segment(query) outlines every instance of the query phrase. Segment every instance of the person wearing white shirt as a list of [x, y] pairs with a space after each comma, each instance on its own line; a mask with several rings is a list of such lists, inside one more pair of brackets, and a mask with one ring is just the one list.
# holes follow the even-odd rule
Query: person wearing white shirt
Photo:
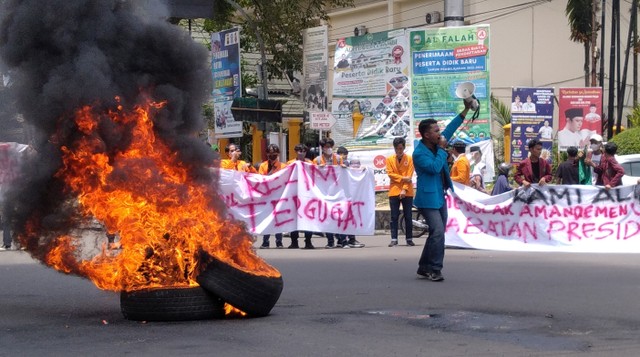
[[529, 94], [526, 99], [526, 102], [522, 104], [522, 110], [525, 112], [536, 112], [536, 107], [535, 103], [532, 102], [532, 98]]
[[542, 141], [551, 141], [553, 136], [553, 130], [549, 123], [549, 121], [544, 121], [544, 125], [540, 128], [538, 132]]
[[514, 99], [514, 102], [512, 102], [511, 107], [511, 112], [522, 112], [523, 110], [523, 106], [522, 108], [523, 103], [522, 103], [519, 95], [516, 95]]
[[[587, 157], [597, 166], [599, 165], [602, 158], [602, 154], [603, 152], [602, 147], [602, 143], [603, 139], [601, 135], [597, 134], [593, 134], [590, 139], [590, 145], [589, 152]], [[591, 172], [592, 184], [596, 185], [597, 180], [598, 176], [595, 172], [593, 167], [591, 167]]]

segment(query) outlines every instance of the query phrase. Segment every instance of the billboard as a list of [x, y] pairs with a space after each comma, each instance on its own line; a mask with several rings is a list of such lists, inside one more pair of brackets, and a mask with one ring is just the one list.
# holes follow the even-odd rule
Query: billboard
[[360, 148], [384, 146], [392, 147], [393, 138], [400, 137], [407, 138], [411, 131], [410, 125], [411, 111], [411, 92], [409, 76], [409, 52], [406, 45], [405, 30], [401, 29], [363, 35], [355, 37], [342, 38], [337, 41], [333, 66], [333, 89], [332, 112], [337, 124], [332, 128], [332, 135], [337, 144], [353, 148]]
[[328, 101], [327, 97], [328, 93], [327, 87], [328, 39], [328, 26], [320, 26], [318, 27], [310, 28], [303, 31], [303, 80], [302, 101], [304, 104], [304, 116], [307, 122], [310, 118], [309, 112], [324, 112], [328, 113]]
[[519, 163], [528, 157], [528, 153], [527, 142], [534, 138], [540, 139], [543, 147], [542, 158], [551, 161], [552, 157], [551, 153], [555, 134], [553, 127], [554, 97], [554, 88], [539, 88], [517, 87], [512, 89], [511, 116], [511, 141], [510, 143], [511, 151], [510, 163]]
[[225, 138], [242, 137], [242, 121], [235, 121], [231, 109], [233, 99], [241, 97], [240, 48], [240, 34], [238, 28], [235, 28], [214, 33], [212, 33], [211, 43], [212, 59], [213, 93], [215, 125], [215, 138]]
[[469, 26], [432, 29], [416, 29], [409, 32], [408, 40], [410, 45], [412, 75], [411, 80], [412, 120], [416, 139], [420, 137], [417, 132], [418, 124], [423, 119], [436, 119], [443, 128], [464, 108], [463, 101], [456, 96], [456, 90], [460, 84], [470, 82], [475, 89], [474, 94], [480, 103], [478, 118], [471, 123], [467, 120], [454, 135], [453, 140], [458, 139], [468, 143], [472, 143], [490, 139], [490, 76], [489, 25]]
[[602, 87], [588, 87], [584, 88], [559, 88], [559, 116], [558, 147], [559, 151], [564, 151], [571, 146], [582, 148], [589, 145], [589, 140], [592, 135], [598, 134], [602, 134]]

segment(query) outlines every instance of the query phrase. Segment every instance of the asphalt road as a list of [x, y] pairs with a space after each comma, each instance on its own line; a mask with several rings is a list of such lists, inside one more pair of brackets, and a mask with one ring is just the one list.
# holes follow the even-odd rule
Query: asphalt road
[[[358, 237], [367, 246], [361, 249], [305, 250], [271, 249], [257, 252], [282, 272], [285, 288], [270, 316], [263, 318], [173, 322], [140, 323], [124, 319], [120, 312], [119, 294], [99, 290], [89, 281], [58, 273], [35, 262], [24, 252], [0, 252], [0, 356], [101, 356], [126, 354], [140, 356], [204, 355], [211, 356], [611, 356], [640, 356], [640, 262], [638, 255], [538, 253], [524, 253], [447, 249], [443, 273], [446, 280], [440, 283], [417, 279], [415, 273], [424, 238], [416, 239], [418, 246], [387, 248], [387, 236]], [[324, 246], [324, 238], [314, 238], [316, 246]]]

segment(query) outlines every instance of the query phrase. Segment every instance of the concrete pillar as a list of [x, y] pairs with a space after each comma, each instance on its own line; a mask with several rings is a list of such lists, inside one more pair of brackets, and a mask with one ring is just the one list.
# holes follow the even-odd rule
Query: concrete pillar
[[444, 19], [445, 27], [464, 26], [464, 0], [445, 0], [444, 3], [445, 8]]
[[294, 149], [297, 144], [301, 143], [300, 130], [301, 132], [301, 126], [303, 122], [302, 118], [294, 118], [287, 121], [288, 129], [288, 145], [287, 160], [294, 159], [296, 155]]
[[256, 124], [252, 124], [253, 129], [252, 142], [252, 162], [254, 163], [263, 162], [262, 155], [262, 147], [263, 135], [263, 131], [259, 130], [258, 126]]
[[509, 164], [510, 160], [510, 148], [511, 144], [510, 135], [511, 124], [510, 123], [503, 126], [503, 130], [504, 130], [503, 134], [504, 152], [504, 162]]
[[228, 158], [225, 153], [225, 149], [229, 142], [229, 139], [223, 138], [222, 139], [218, 139], [218, 146], [221, 154], [221, 158], [226, 159]]

